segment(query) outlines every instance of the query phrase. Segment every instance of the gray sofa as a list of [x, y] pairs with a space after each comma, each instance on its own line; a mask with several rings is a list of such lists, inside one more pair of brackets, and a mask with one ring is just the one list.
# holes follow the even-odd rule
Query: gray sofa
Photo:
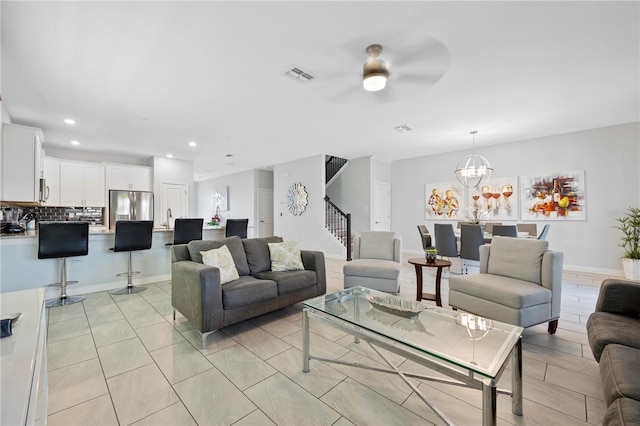
[[640, 425], [640, 282], [617, 279], [607, 279], [602, 283], [595, 311], [587, 320], [587, 330], [590, 347], [599, 365], [605, 401], [608, 408], [604, 416], [603, 425]]
[[[321, 295], [326, 293], [326, 277], [324, 256], [323, 252], [301, 250], [301, 255], [305, 270], [285, 271], [281, 272], [271, 271], [270, 253], [268, 243], [283, 242], [281, 237], [240, 239], [237, 235], [219, 240], [200, 240], [192, 241], [185, 245], [172, 245], [172, 306], [191, 322], [202, 333], [203, 345], [207, 334], [225, 326], [232, 324]], [[200, 252], [218, 248], [224, 245], [229, 249], [239, 275], [239, 279], [220, 284], [220, 269], [203, 264]]]

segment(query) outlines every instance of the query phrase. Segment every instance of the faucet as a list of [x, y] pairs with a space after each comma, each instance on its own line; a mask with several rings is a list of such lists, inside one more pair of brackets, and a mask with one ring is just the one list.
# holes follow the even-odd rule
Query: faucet
[[166, 229], [169, 230], [170, 228], [170, 223], [169, 219], [172, 218], [172, 213], [171, 208], [168, 208], [166, 214]]

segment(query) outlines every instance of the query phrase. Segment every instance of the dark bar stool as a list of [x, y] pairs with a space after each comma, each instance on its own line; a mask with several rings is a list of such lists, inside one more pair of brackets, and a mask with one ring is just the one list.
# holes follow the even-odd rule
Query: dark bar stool
[[174, 236], [172, 244], [168, 243], [166, 245], [186, 244], [191, 241], [196, 240], [202, 240], [202, 237], [204, 218], [176, 218], [174, 224]]
[[67, 276], [66, 263], [67, 257], [84, 256], [88, 254], [88, 246], [89, 222], [40, 222], [39, 226], [38, 239], [39, 243], [38, 250], [38, 259], [45, 259], [56, 258], [60, 259], [60, 282], [49, 285], [53, 286], [60, 286], [60, 296], [55, 299], [47, 300], [45, 304], [48, 307], [62, 306], [83, 301], [85, 298], [81, 296], [69, 296], [66, 292], [66, 288], [68, 284], [78, 283], [75, 281], [67, 281]]
[[225, 237], [234, 236], [238, 236], [241, 238], [247, 238], [247, 234], [248, 224], [249, 219], [227, 219], [225, 227]]
[[153, 221], [116, 221], [115, 232], [115, 242], [113, 252], [120, 252], [124, 251], [128, 252], [128, 271], [117, 276], [127, 275], [127, 287], [119, 290], [112, 291], [111, 294], [119, 295], [120, 294], [128, 294], [140, 292], [147, 289], [144, 287], [137, 287], [132, 284], [132, 276], [140, 272], [134, 272], [132, 266], [132, 255], [133, 251], [146, 250], [150, 249], [152, 245], [153, 225]]

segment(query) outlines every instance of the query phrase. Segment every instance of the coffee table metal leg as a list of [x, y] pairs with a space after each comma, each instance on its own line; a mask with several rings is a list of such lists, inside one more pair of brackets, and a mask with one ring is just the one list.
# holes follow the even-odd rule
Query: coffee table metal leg
[[309, 372], [309, 327], [308, 310], [304, 308], [302, 318], [302, 324], [303, 346], [303, 372], [305, 373]]
[[483, 420], [482, 422], [483, 426], [495, 426], [497, 421], [496, 406], [497, 391], [496, 384], [493, 380], [487, 383], [483, 383], [482, 388], [482, 412]]
[[522, 401], [523, 397], [522, 370], [522, 337], [520, 337], [513, 351], [512, 378], [512, 413], [521, 416], [523, 412]]
[[417, 302], [422, 300], [423, 288], [422, 265], [414, 264], [415, 268], [417, 280], [417, 294], [416, 298]]

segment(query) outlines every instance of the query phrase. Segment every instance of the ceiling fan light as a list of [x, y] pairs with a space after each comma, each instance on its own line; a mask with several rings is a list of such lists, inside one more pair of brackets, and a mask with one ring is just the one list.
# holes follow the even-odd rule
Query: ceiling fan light
[[386, 85], [387, 78], [387, 74], [382, 72], [378, 73], [371, 73], [363, 77], [363, 86], [365, 90], [370, 91], [378, 91], [384, 89]]

